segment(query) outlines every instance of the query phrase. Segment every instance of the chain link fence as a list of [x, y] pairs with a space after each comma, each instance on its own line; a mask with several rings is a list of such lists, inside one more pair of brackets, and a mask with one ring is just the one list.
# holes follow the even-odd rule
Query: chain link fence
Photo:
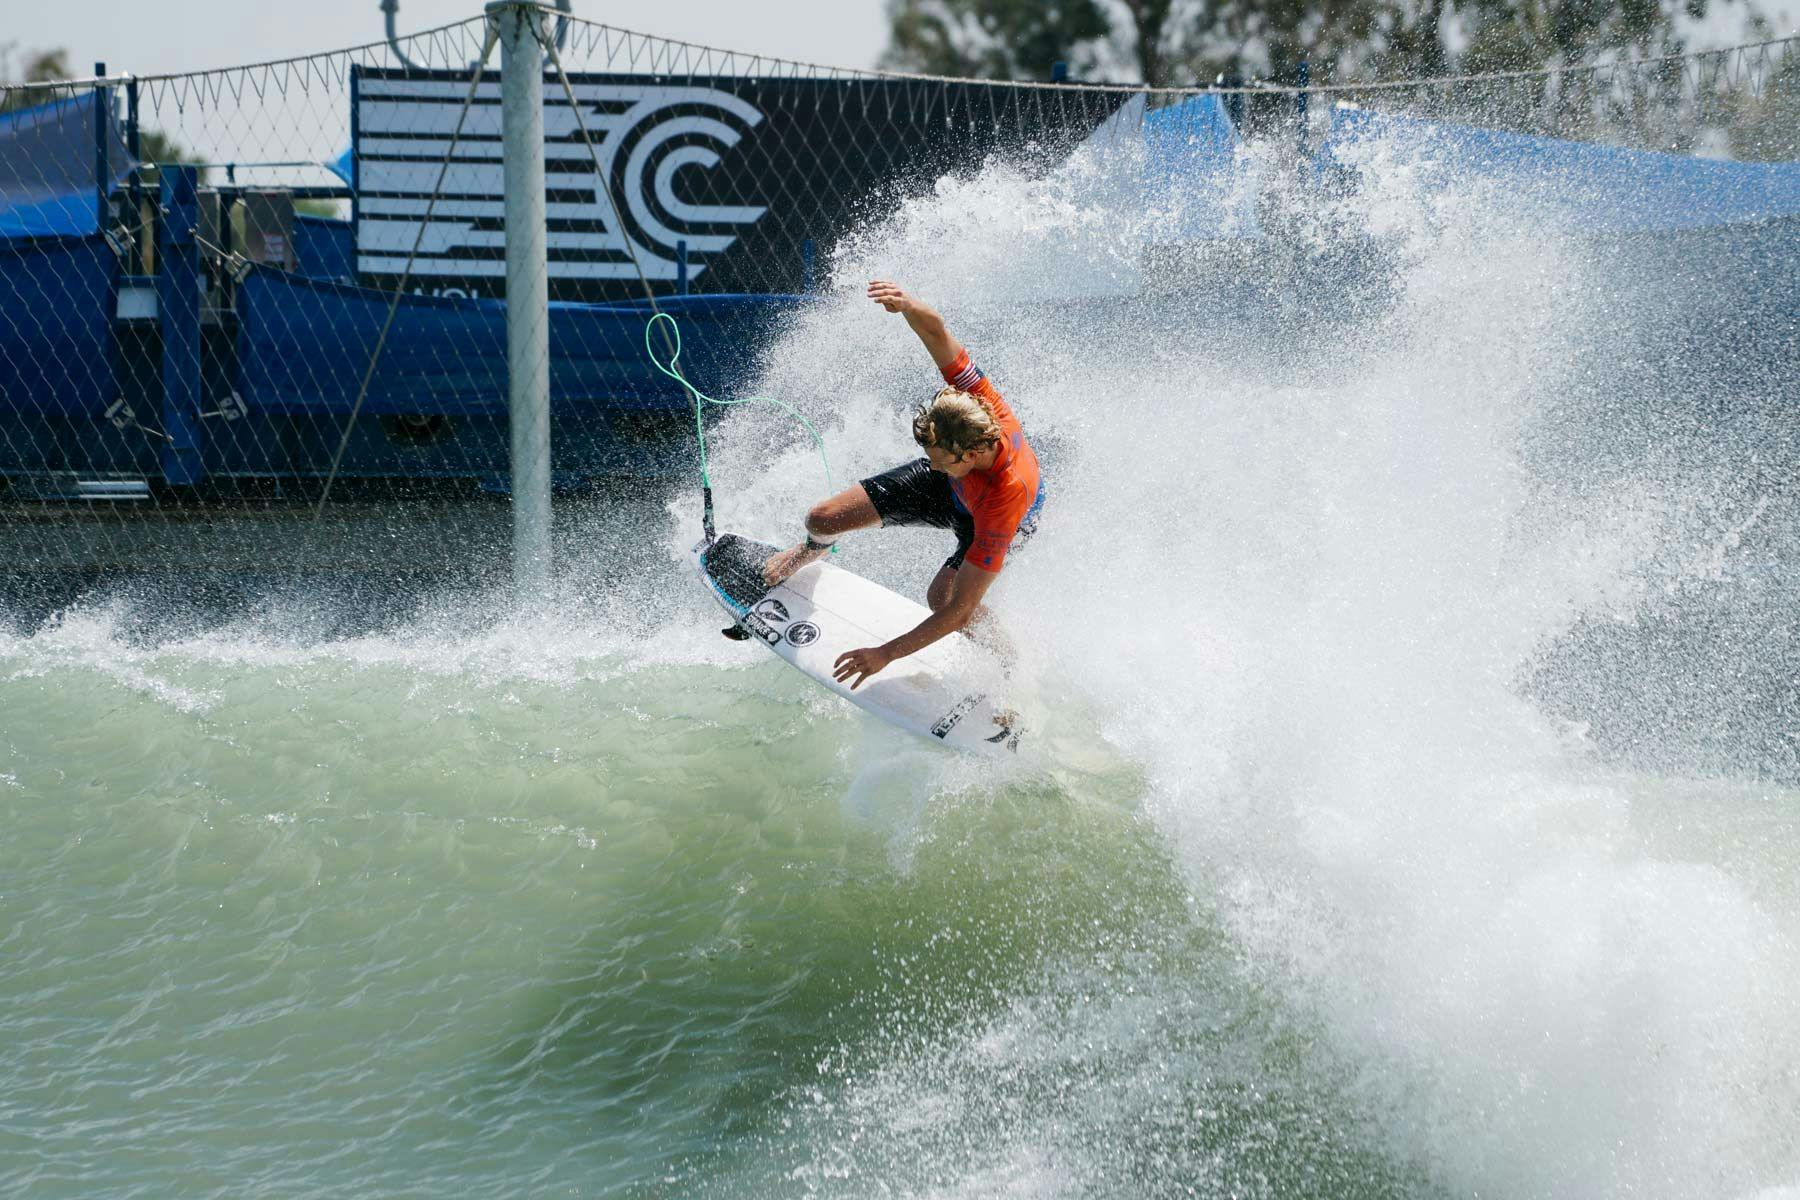
[[[397, 41], [193, 74], [131, 76], [0, 88], [0, 543], [11, 579], [36, 572], [486, 568], [506, 558], [509, 465], [498, 56], [480, 17]], [[680, 43], [566, 17], [545, 41], [544, 105], [552, 478], [562, 497], [653, 496], [693, 479], [695, 408], [646, 324], [660, 310], [682, 324], [681, 372], [702, 392], [732, 397], [755, 383], [778, 333], [828, 286], [833, 251], [948, 175], [973, 176], [997, 164], [1047, 174], [1080, 155], [1110, 155], [1134, 206], [1172, 214], [1140, 238], [1144, 273], [1124, 290], [1151, 297], [1195, 255], [1255, 270], [1255, 252], [1291, 233], [1256, 190], [1275, 177], [1330, 191], [1363, 185], [1354, 147], [1373, 133], [1411, 143], [1441, 171], [1546, 187], [1566, 218], [1597, 233], [1654, 239], [1694, 228], [1773, 229], [1765, 245], [1792, 248], [1800, 191], [1800, 63], [1793, 39], [1673, 58], [1440, 80], [1168, 90], [1087, 84], [1002, 83], [835, 69]]]

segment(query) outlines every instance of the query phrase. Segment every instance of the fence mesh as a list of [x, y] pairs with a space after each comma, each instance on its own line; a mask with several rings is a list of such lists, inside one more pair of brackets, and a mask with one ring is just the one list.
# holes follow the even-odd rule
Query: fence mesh
[[[479, 17], [396, 42], [207, 72], [7, 87], [0, 93], [0, 546], [12, 571], [479, 565], [505, 559], [509, 482], [499, 58]], [[731, 396], [753, 382], [776, 333], [824, 287], [834, 249], [946, 175], [972, 176], [997, 164], [1047, 173], [1079, 153], [1126, 153], [1138, 201], [1181, 214], [1141, 247], [1145, 263], [1168, 262], [1170, 246], [1213, 248], [1282, 234], [1243, 186], [1247, 161], [1327, 186], [1355, 186], [1343, 150], [1374, 129], [1420, 138], [1455, 168], [1565, 175], [1567, 208], [1598, 228], [1652, 236], [1685, 225], [1792, 221], [1800, 147], [1800, 63], [1792, 39], [1649, 62], [1390, 84], [1155, 90], [1092, 84], [995, 83], [834, 69], [696, 46], [568, 18], [547, 51], [544, 97], [553, 481], [565, 495], [644, 479], [672, 488], [694, 470], [688, 395], [648, 361], [645, 322], [657, 307], [684, 322], [683, 369], [703, 391]], [[1155, 270], [1131, 286], [1151, 293]]]

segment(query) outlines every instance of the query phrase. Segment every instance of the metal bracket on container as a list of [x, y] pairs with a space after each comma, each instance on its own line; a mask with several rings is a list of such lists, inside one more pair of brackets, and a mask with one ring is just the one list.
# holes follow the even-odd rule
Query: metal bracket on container
[[122, 396], [106, 409], [103, 414], [115, 428], [121, 431], [136, 429], [153, 439], [160, 439], [165, 442], [174, 441], [167, 433], [144, 425], [138, 420], [133, 409]]
[[229, 422], [248, 416], [247, 404], [236, 390], [219, 400], [219, 408], [211, 412], [203, 412], [199, 414], [201, 419], [205, 419], [217, 417]]

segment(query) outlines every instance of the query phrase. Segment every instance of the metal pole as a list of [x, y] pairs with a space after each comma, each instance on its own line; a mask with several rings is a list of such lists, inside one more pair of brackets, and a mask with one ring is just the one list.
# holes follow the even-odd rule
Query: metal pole
[[[109, 139], [112, 93], [109, 87], [102, 85], [94, 89], [95, 102], [96, 180], [97, 201], [96, 208], [97, 231], [104, 232], [108, 224], [106, 209], [110, 183], [110, 152]], [[95, 62], [95, 77], [104, 78], [106, 74], [106, 63]]]
[[199, 223], [198, 169], [184, 166], [160, 168], [161, 235], [157, 238], [158, 273], [156, 282], [162, 344], [162, 430], [166, 438], [160, 452], [164, 480], [171, 485], [196, 485], [205, 477], [201, 422], [202, 376], [201, 299], [203, 283], [200, 248], [195, 234]]
[[544, 19], [535, 7], [512, 0], [498, 0], [485, 8], [502, 48], [502, 110], [507, 326], [515, 585], [521, 596], [542, 596], [549, 584], [551, 557], [548, 301], [542, 79]]
[[1310, 61], [1302, 57], [1297, 67], [1295, 81], [1298, 89], [1295, 95], [1297, 138], [1299, 156], [1301, 160], [1305, 159], [1308, 142], [1308, 94], [1307, 90], [1310, 85]]
[[1234, 127], [1242, 136], [1245, 117], [1245, 97], [1242, 91], [1244, 79], [1235, 67], [1222, 79], [1223, 86], [1229, 90], [1223, 100], [1225, 110]]
[[[140, 228], [142, 217], [142, 186], [139, 165], [141, 160], [140, 107], [138, 81], [134, 74], [127, 83], [127, 147], [130, 160], [129, 181], [129, 218], [127, 224], [133, 231], [133, 245], [140, 248], [148, 240], [146, 231]], [[127, 270], [127, 274], [139, 274], [139, 269]], [[142, 263], [141, 254], [137, 262]]]

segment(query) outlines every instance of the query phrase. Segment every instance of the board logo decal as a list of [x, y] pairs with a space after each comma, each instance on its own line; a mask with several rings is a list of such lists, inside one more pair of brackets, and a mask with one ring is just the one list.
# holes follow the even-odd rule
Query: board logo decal
[[970, 711], [974, 709], [984, 698], [984, 693], [971, 693], [958, 702], [950, 711], [931, 727], [932, 735], [943, 740]]
[[745, 614], [741, 623], [753, 633], [771, 646], [777, 646], [783, 638], [780, 631], [775, 629], [753, 611]]
[[786, 631], [787, 641], [796, 646], [805, 646], [816, 640], [820, 634], [819, 627], [811, 622], [799, 621], [790, 625]]
[[779, 599], [768, 598], [758, 602], [753, 611], [760, 616], [767, 620], [783, 623], [790, 621], [790, 612]]

